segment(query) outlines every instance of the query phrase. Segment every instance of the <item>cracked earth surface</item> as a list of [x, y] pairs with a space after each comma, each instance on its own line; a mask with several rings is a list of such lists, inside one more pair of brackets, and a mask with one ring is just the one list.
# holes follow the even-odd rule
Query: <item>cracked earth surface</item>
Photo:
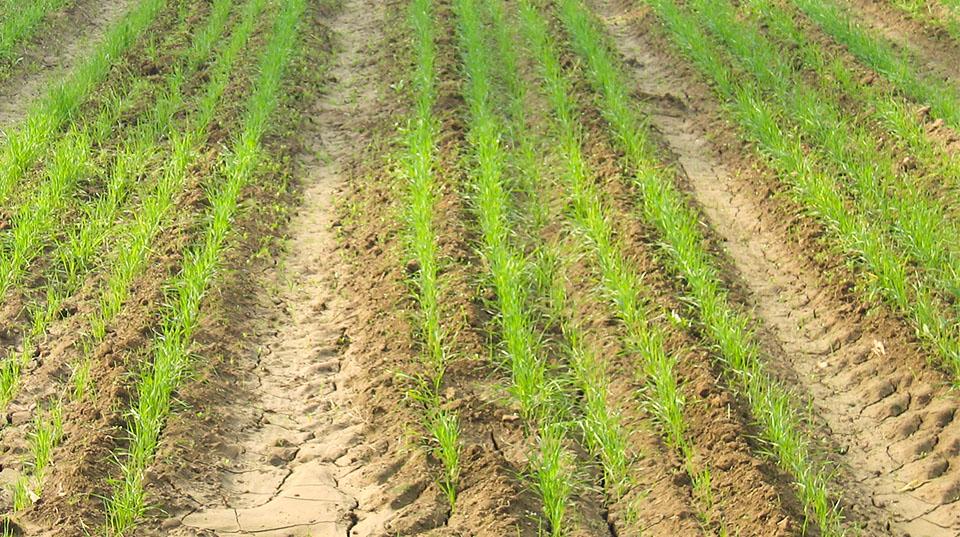
[[363, 469], [370, 455], [384, 446], [365, 441], [361, 414], [350, 407], [355, 394], [345, 386], [353, 374], [346, 363], [350, 350], [347, 328], [355, 318], [354, 304], [339, 291], [343, 268], [332, 226], [336, 217], [334, 195], [343, 182], [342, 167], [365, 135], [351, 130], [351, 116], [376, 103], [376, 87], [372, 84], [374, 63], [365, 60], [364, 49], [378, 32], [384, 18], [384, 7], [376, 1], [348, 2], [331, 23], [337, 34], [338, 51], [328, 77], [332, 82], [313, 108], [311, 120], [317, 136], [307, 136], [302, 202], [289, 227], [290, 234], [277, 283], [280, 289], [273, 301], [282, 310], [267, 333], [273, 332], [253, 358], [251, 383], [259, 401], [253, 412], [254, 426], [240, 434], [229, 464], [223, 468], [219, 486], [220, 503], [200, 502], [193, 511], [179, 518], [177, 534], [204, 535], [310, 536], [315, 537], [359, 535], [388, 517], [390, 512], [367, 512], [361, 505], [367, 495], [376, 495], [379, 484], [369, 485]]

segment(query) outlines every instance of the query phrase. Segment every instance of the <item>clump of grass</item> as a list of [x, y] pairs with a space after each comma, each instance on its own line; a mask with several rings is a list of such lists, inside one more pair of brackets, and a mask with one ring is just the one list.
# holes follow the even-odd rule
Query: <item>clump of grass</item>
[[28, 435], [29, 456], [24, 465], [25, 471], [14, 483], [12, 487], [13, 511], [20, 511], [32, 505], [41, 495], [45, 473], [52, 459], [53, 448], [60, 442], [63, 432], [62, 404], [58, 401], [43, 413], [35, 414], [32, 429]]

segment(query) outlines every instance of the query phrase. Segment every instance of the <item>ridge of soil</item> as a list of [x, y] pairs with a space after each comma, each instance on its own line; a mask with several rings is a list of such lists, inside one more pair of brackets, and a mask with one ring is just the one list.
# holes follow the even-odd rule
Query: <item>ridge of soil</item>
[[722, 244], [723, 255], [738, 292], [752, 309], [771, 361], [768, 366], [804, 400], [810, 401], [821, 449], [839, 468], [835, 481], [843, 495], [846, 516], [868, 535], [889, 535], [891, 531], [933, 537], [955, 535], [960, 528], [960, 420], [956, 420], [957, 398], [946, 385], [944, 376], [925, 361], [914, 337], [901, 322], [880, 311], [868, 311], [843, 284], [827, 281], [821, 276], [839, 269], [815, 263], [817, 240], [811, 240], [798, 210], [783, 201], [776, 179], [762, 175], [748, 147], [734, 139], [729, 126], [718, 119], [716, 100], [685, 61], [663, 51], [672, 49], [655, 27], [659, 22], [646, 10], [627, 7], [617, 0], [595, 0], [598, 11], [633, 74], [636, 88], [650, 112], [649, 118], [683, 174], [689, 194]]
[[31, 108], [31, 103], [43, 95], [60, 78], [81, 62], [95, 45], [128, 10], [133, 0], [81, 0], [67, 8], [51, 13], [36, 36], [23, 46], [22, 56], [11, 66], [5, 66], [0, 73], [0, 130], [6, 130], [23, 120]]

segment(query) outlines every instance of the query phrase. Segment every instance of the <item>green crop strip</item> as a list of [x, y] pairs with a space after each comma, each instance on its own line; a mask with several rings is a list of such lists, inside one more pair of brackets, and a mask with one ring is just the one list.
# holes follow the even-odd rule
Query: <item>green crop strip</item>
[[929, 104], [933, 115], [942, 119], [953, 128], [960, 128], [960, 93], [952, 86], [932, 77], [919, 75], [913, 67], [916, 63], [912, 58], [905, 54], [897, 52], [888, 41], [864, 29], [852, 19], [848, 12], [833, 0], [790, 0], [812, 20], [865, 64], [887, 79], [907, 96], [916, 101]]
[[112, 535], [129, 534], [145, 511], [144, 473], [155, 455], [163, 426], [170, 411], [171, 398], [190, 365], [190, 345], [199, 320], [201, 303], [222, 263], [221, 256], [237, 210], [241, 191], [251, 179], [262, 156], [261, 140], [281, 99], [281, 86], [286, 68], [296, 53], [299, 23], [306, 9], [306, 0], [285, 0], [259, 64], [259, 71], [253, 86], [254, 90], [248, 100], [240, 134], [233, 140], [231, 150], [220, 168], [221, 181], [211, 184], [209, 195], [210, 205], [202, 238], [185, 256], [181, 272], [171, 283], [169, 296], [163, 311], [160, 330], [153, 342], [153, 359], [140, 373], [137, 385], [137, 398], [129, 413], [129, 446], [121, 464], [121, 477], [113, 482], [113, 492], [106, 504], [105, 533]]
[[[105, 332], [106, 323], [119, 311], [136, 271], [145, 264], [149, 240], [138, 240], [145, 235], [154, 235], [160, 231], [163, 218], [172, 208], [175, 194], [182, 184], [186, 167], [190, 161], [187, 155], [193, 146], [174, 141], [174, 153], [181, 156], [163, 174], [154, 191], [137, 214], [132, 232], [123, 248], [118, 248], [111, 273], [106, 282], [107, 291], [101, 294], [100, 303], [91, 320], [91, 332], [95, 342], [101, 340]], [[168, 78], [164, 97], [158, 101], [147, 124], [131, 138], [131, 143], [119, 151], [111, 182], [108, 186], [108, 206], [121, 197], [122, 185], [134, 180], [140, 163], [144, 162], [163, 133], [174, 135], [178, 132], [172, 119], [175, 112], [182, 104], [182, 87], [185, 77], [196, 70], [209, 53], [225, 22], [229, 4], [221, 0], [209, 26], [198, 35], [190, 52], [184, 70], [174, 71]], [[83, 232], [56, 252], [68, 277], [64, 285], [50, 287], [46, 305], [34, 309], [33, 322], [20, 353], [10, 354], [0, 366], [0, 406], [5, 406], [15, 392], [22, 365], [32, 358], [36, 341], [40, 339], [59, 308], [59, 304], [81, 284], [79, 268], [88, 264], [97, 235], [95, 225]], [[117, 102], [97, 123], [112, 126], [120, 106]], [[17, 260], [12, 255], [0, 261], [0, 268]], [[230, 68], [228, 64], [226, 75], [214, 76], [223, 85]], [[15, 230], [32, 228], [17, 226]], [[223, 90], [211, 94], [219, 95]], [[30, 219], [33, 213], [26, 213]]]
[[[960, 252], [956, 251], [954, 238], [960, 231], [946, 217], [940, 202], [928, 199], [919, 188], [899, 179], [893, 172], [895, 155], [877, 148], [874, 134], [859, 125], [854, 125], [843, 116], [839, 103], [832, 102], [803, 83], [777, 48], [763, 37], [757, 29], [739, 23], [729, 3], [724, 1], [713, 2], [698, 0], [693, 3], [705, 25], [725, 43], [756, 78], [762, 88], [769, 88], [775, 99], [773, 107], [792, 118], [808, 139], [822, 148], [829, 160], [835, 162], [839, 171], [853, 178], [851, 188], [856, 195], [857, 207], [865, 211], [869, 218], [892, 229], [891, 236], [926, 271], [927, 283], [943, 294], [956, 296], [960, 291]], [[878, 106], [877, 111], [890, 111], [888, 104]]]
[[24, 41], [32, 37], [40, 27], [43, 20], [52, 12], [72, 2], [72, 0], [39, 0], [27, 3], [17, 2], [15, 7], [12, 2], [5, 2], [0, 6], [0, 10], [5, 16], [0, 21], [0, 63], [8, 63], [12, 60], [17, 47]]
[[11, 197], [26, 172], [53, 139], [55, 134], [76, 111], [89, 95], [108, 75], [113, 65], [148, 27], [167, 4], [167, 0], [141, 0], [139, 4], [116, 25], [110, 31], [86, 60], [44, 97], [32, 106], [23, 125], [8, 133], [6, 142], [0, 151], [0, 211], [8, 210]]
[[770, 164], [792, 187], [798, 201], [819, 218], [844, 249], [854, 254], [854, 260], [864, 268], [867, 275], [864, 279], [869, 291], [885, 298], [913, 324], [920, 338], [932, 346], [954, 378], [960, 378], [960, 347], [956, 335], [956, 326], [944, 317], [936, 299], [925, 286], [915, 288], [909, 282], [909, 270], [901, 253], [894, 250], [888, 243], [883, 226], [849, 209], [840, 193], [843, 189], [828, 166], [793, 133], [784, 132], [780, 125], [780, 114], [765, 101], [756, 87], [741, 82], [728, 65], [717, 44], [699, 28], [697, 19], [682, 12], [670, 0], [650, 0], [682, 50], [713, 83], [718, 94], [724, 100], [749, 139], [757, 143]]
[[[809, 449], [810, 441], [802, 430], [801, 417], [792, 407], [788, 395], [765, 373], [760, 357], [759, 347], [750, 333], [748, 318], [731, 306], [714, 261], [699, 230], [698, 214], [689, 208], [684, 198], [656, 160], [654, 144], [649, 140], [643, 121], [629, 96], [624, 76], [597, 26], [578, 0], [557, 0], [563, 20], [577, 52], [586, 62], [591, 83], [600, 96], [600, 110], [624, 152], [628, 165], [634, 173], [633, 182], [639, 194], [643, 218], [657, 229], [663, 241], [663, 249], [672, 269], [684, 278], [690, 293], [689, 299], [697, 310], [706, 333], [720, 352], [720, 362], [729, 377], [748, 397], [752, 411], [778, 463], [794, 477], [800, 498], [825, 535], [841, 535], [839, 515], [830, 500], [825, 470], [815, 461]], [[655, 7], [666, 20], [673, 6], [661, 1]]]
[[[951, 373], [956, 373], [960, 364], [960, 343], [956, 326], [936, 299], [936, 291], [954, 295], [960, 287], [960, 278], [954, 269], [958, 255], [953, 247], [951, 227], [936, 204], [927, 202], [916, 189], [896, 188], [897, 179], [890, 177], [883, 185], [876, 181], [893, 167], [892, 158], [877, 151], [871, 133], [851, 126], [841, 118], [840, 111], [832, 107], [819, 95], [800, 83], [792, 84], [790, 70], [772, 46], [764, 47], [765, 40], [758, 34], [748, 34], [748, 28], [737, 28], [727, 3], [695, 0], [699, 21], [721, 37], [763, 86], [771, 88], [779, 104], [763, 103], [772, 113], [790, 116], [801, 131], [823, 148], [826, 162], [836, 163], [841, 171], [854, 177], [853, 186], [868, 213], [867, 218], [878, 232], [878, 240], [889, 241], [883, 228], [894, 227], [893, 237], [909, 257], [913, 257], [926, 271], [927, 280], [935, 289], [920, 285], [911, 303], [909, 298], [910, 270], [900, 255], [878, 260], [885, 265], [878, 267], [868, 258], [867, 269], [873, 273], [869, 282], [872, 292], [885, 296], [913, 322], [919, 336], [931, 344]], [[839, 203], [844, 203], [838, 191], [833, 194]]]
[[[248, 0], [240, 21], [233, 30], [226, 46], [217, 57], [208, 81], [194, 113], [190, 115], [186, 124], [177, 128], [175, 122], [168, 123], [173, 154], [165, 165], [158, 181], [137, 217], [122, 248], [118, 250], [110, 272], [102, 288], [97, 307], [90, 320], [91, 331], [88, 346], [103, 341], [108, 327], [127, 301], [133, 282], [147, 264], [151, 247], [175, 208], [179, 193], [183, 190], [189, 166], [195, 161], [197, 149], [206, 141], [209, 127], [228, 84], [236, 62], [254, 31], [259, 14], [264, 8], [266, 0]], [[184, 75], [192, 75], [211, 51], [220, 33], [230, 6], [218, 1], [216, 16], [217, 26], [213, 26], [195, 42], [184, 70]], [[179, 94], [179, 81], [175, 89]]]
[[[553, 244], [540, 248], [535, 245], [534, 250], [538, 259], [534, 266], [525, 270], [532, 271], [536, 276], [539, 292], [548, 297], [547, 313], [560, 324], [572, 381], [582, 394], [577, 401], [584, 443], [592, 456], [600, 462], [603, 472], [603, 487], [610, 498], [617, 498], [625, 493], [629, 484], [628, 467], [630, 463], [626, 436], [617, 415], [609, 411], [608, 394], [609, 381], [603, 365], [584, 343], [580, 327], [570, 319], [566, 311], [568, 304], [563, 283], [555, 266], [560, 257]], [[508, 99], [507, 111], [510, 119], [508, 138], [513, 142], [512, 153], [517, 172], [516, 191], [527, 198], [516, 213], [529, 215], [528, 233], [533, 237], [546, 225], [548, 218], [546, 205], [537, 189], [542, 180], [536, 146], [533, 142], [526, 109], [529, 90], [520, 73], [514, 28], [510, 26], [502, 0], [487, 1], [493, 25], [493, 32], [501, 67], [497, 73], [504, 82]]]
[[[680, 453], [700, 500], [708, 510], [712, 503], [709, 469], [699, 468], [695, 460], [695, 447], [687, 435], [683, 409], [684, 401], [674, 369], [677, 359], [664, 348], [665, 332], [648, 318], [652, 307], [641, 298], [646, 291], [637, 272], [626, 259], [616, 238], [597, 186], [592, 182], [590, 170], [582, 151], [583, 136], [579, 122], [579, 113], [570, 81], [565, 76], [556, 46], [540, 13], [528, 0], [520, 3], [523, 32], [538, 63], [544, 92], [553, 109], [554, 119], [560, 131], [559, 147], [565, 167], [564, 179], [574, 223], [587, 240], [602, 287], [626, 331], [624, 344], [628, 351], [640, 359], [641, 376], [647, 387], [648, 409], [655, 418], [668, 445]], [[709, 524], [716, 522], [722, 527], [722, 521], [710, 521], [704, 510], [701, 516]]]
[[[862, 83], [852, 70], [848, 68], [841, 59], [833, 58], [799, 27], [795, 19], [799, 16], [794, 9], [785, 8], [781, 3], [766, 0], [750, 0], [742, 4], [744, 8], [776, 41], [790, 45], [796, 49], [791, 55], [804, 66], [818, 75], [818, 82], [824, 90], [832, 93], [834, 102], [844, 98], [853, 99], [860, 102], [865, 112], [879, 125], [886, 129], [901, 142], [935, 183], [932, 187], [935, 191], [944, 183], [955, 189], [960, 187], [960, 160], [941, 143], [934, 141], [927, 135], [925, 125], [907, 103], [879, 85]], [[916, 184], [911, 183], [910, 187], [917, 188]]]
[[[89, 152], [95, 142], [87, 129], [73, 127], [61, 142], [55, 145], [52, 157], [46, 167], [41, 186], [28, 197], [25, 205], [20, 206], [12, 218], [10, 228], [0, 235], [0, 303], [4, 302], [11, 288], [19, 283], [31, 261], [44, 250], [45, 244], [60, 227], [60, 213], [66, 209], [81, 178], [90, 172]], [[101, 113], [101, 117], [109, 117], [120, 108], [120, 99], [113, 99], [114, 106], [108, 105]], [[107, 121], [106, 123], [112, 130], [113, 122]]]
[[560, 394], [559, 386], [550, 380], [545, 361], [537, 354], [540, 349], [535, 331], [536, 323], [528, 304], [526, 275], [532, 268], [523, 253], [510, 242], [514, 233], [510, 220], [511, 195], [504, 177], [508, 156], [502, 142], [507, 133], [493, 101], [496, 66], [487, 45], [479, 6], [472, 0], [457, 0], [453, 6], [459, 21], [459, 38], [467, 81], [464, 92], [469, 111], [468, 140], [472, 150], [470, 180], [473, 204], [481, 232], [481, 254], [489, 267], [491, 284], [496, 296], [494, 300], [507, 369], [512, 377], [510, 391], [519, 406], [520, 413], [535, 435], [539, 452], [531, 458], [533, 488], [539, 493], [549, 534], [557, 537], [569, 533], [566, 519], [574, 481], [572, 470], [573, 453], [566, 447], [567, 428], [554, 402]]
[[[36, 342], [42, 340], [61, 308], [64, 301], [79, 289], [85, 277], [94, 267], [97, 254], [114, 240], [119, 230], [116, 223], [124, 204], [151, 155], [157, 153], [156, 145], [161, 134], [176, 131], [175, 113], [183, 107], [182, 87], [184, 82], [212, 52], [213, 46], [223, 32], [232, 6], [232, 0], [216, 0], [206, 25], [197, 33], [180, 69], [173, 71], [166, 81], [166, 88], [147, 117], [148, 121], [140, 125], [117, 151], [106, 188], [93, 204], [83, 209], [83, 219], [68, 231], [53, 253], [56, 263], [44, 296], [29, 308], [32, 320], [30, 331], [26, 334], [19, 354], [9, 356], [0, 371], [0, 401], [5, 405], [13, 395], [19, 376], [19, 369], [34, 355]], [[31, 449], [26, 466], [28, 470], [14, 485], [14, 510], [18, 511], [41, 496], [45, 469], [50, 460], [47, 455], [61, 439], [63, 402], [82, 399], [88, 387], [84, 377], [90, 363], [75, 364], [72, 386], [65, 386], [62, 394], [43, 415], [36, 414], [30, 439]]]
[[459, 418], [457, 414], [443, 407], [441, 389], [448, 360], [440, 312], [439, 247], [434, 222], [438, 199], [437, 179], [435, 175], [438, 125], [433, 113], [437, 97], [437, 55], [433, 0], [412, 0], [409, 21], [413, 32], [415, 65], [412, 82], [414, 90], [414, 112], [402, 134], [403, 155], [399, 170], [407, 184], [406, 225], [407, 254], [417, 267], [416, 274], [411, 277], [418, 305], [417, 328], [421, 346], [421, 360], [427, 371], [414, 377], [415, 385], [410, 391], [411, 398], [421, 404], [433, 454], [443, 464], [443, 474], [438, 484], [446, 495], [451, 511], [455, 506], [459, 484], [461, 443]]
[[[925, 196], [919, 180], [909, 177], [895, 177], [892, 171], [899, 156], [891, 151], [878, 151], [870, 147], [874, 136], [862, 128], [854, 127], [843, 117], [838, 102], [827, 103], [821, 96], [824, 105], [814, 119], [822, 124], [821, 131], [832, 133], [832, 139], [846, 139], [855, 145], [849, 157], [857, 163], [849, 174], [857, 177], [854, 190], [859, 193], [860, 206], [882, 222], [891, 222], [893, 236], [926, 272], [924, 284], [933, 286], [946, 296], [948, 303], [960, 295], [960, 255], [955, 246], [957, 227], [945, 213], [942, 201]], [[903, 142], [937, 184], [933, 186], [935, 192], [940, 182], [960, 182], [960, 162], [945, 147], [933, 143], [915, 114], [897, 99], [883, 94], [874, 87], [861, 84], [841, 62], [825, 63], [823, 49], [808, 41], [787, 12], [768, 0], [751, 0], [748, 7], [762, 15], [761, 23], [781, 41], [798, 45], [799, 61], [818, 74], [823, 85], [835, 93], [834, 102], [843, 94], [860, 101], [875, 121], [886, 127]], [[755, 28], [747, 29], [741, 26], [738, 35], [749, 34], [753, 49], [765, 49], [763, 62], [776, 62], [777, 80], [789, 76], [790, 66], [784, 60], [779, 47], [760, 36]], [[791, 85], [791, 91], [796, 92], [796, 85]], [[722, 15], [726, 22], [729, 13]]]

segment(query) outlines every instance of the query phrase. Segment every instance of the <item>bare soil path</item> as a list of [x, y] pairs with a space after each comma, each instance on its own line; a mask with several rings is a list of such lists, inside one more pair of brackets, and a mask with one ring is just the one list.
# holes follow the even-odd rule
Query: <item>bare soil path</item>
[[355, 118], [370, 115], [377, 102], [376, 65], [366, 48], [377, 42], [385, 19], [384, 3], [372, 0], [345, 2], [331, 22], [336, 34], [337, 52], [328, 77], [331, 83], [309, 113], [305, 152], [302, 201], [289, 226], [289, 235], [277, 276], [269, 275], [266, 284], [278, 287], [273, 301], [278, 307], [260, 352], [252, 357], [247, 388], [253, 393], [254, 409], [236, 408], [237, 418], [248, 422], [236, 437], [233, 457], [212, 494], [208, 492], [193, 512], [181, 517], [175, 535], [354, 536], [378, 534], [397, 509], [376, 502], [383, 486], [364, 471], [372, 454], [384, 451], [384, 445], [366, 436], [362, 414], [354, 405], [357, 395], [349, 379], [369, 373], [350, 360], [349, 327], [356, 322], [356, 305], [341, 291], [345, 268], [332, 227], [337, 217], [335, 206], [336, 193], [344, 184], [344, 168], [367, 141]]
[[25, 44], [24, 54], [10, 69], [9, 77], [0, 77], [0, 130], [5, 130], [18, 123], [26, 116], [32, 102], [46, 93], [54, 82], [60, 79], [83, 60], [91, 49], [128, 10], [132, 0], [80, 0], [73, 6], [51, 14], [40, 30], [41, 37], [35, 37], [32, 43]]
[[691, 194], [719, 239], [766, 337], [773, 370], [783, 374], [802, 397], [811, 399], [813, 412], [824, 432], [824, 448], [833, 451], [841, 469], [837, 481], [846, 493], [848, 514], [855, 522], [870, 521], [864, 535], [920, 535], [928, 537], [956, 536], [960, 528], [960, 424], [957, 415], [958, 400], [945, 386], [942, 375], [928, 367], [914, 347], [908, 332], [892, 320], [867, 317], [821, 280], [816, 265], [808, 261], [784, 227], [776, 207], [754, 173], [733, 173], [712, 145], [703, 127], [717, 111], [702, 84], [693, 84], [673, 58], [668, 57], [654, 32], [642, 27], [657, 21], [648, 13], [624, 5], [620, 0], [595, 0], [596, 7], [631, 69], [637, 89], [647, 102], [651, 120], [684, 173]]

